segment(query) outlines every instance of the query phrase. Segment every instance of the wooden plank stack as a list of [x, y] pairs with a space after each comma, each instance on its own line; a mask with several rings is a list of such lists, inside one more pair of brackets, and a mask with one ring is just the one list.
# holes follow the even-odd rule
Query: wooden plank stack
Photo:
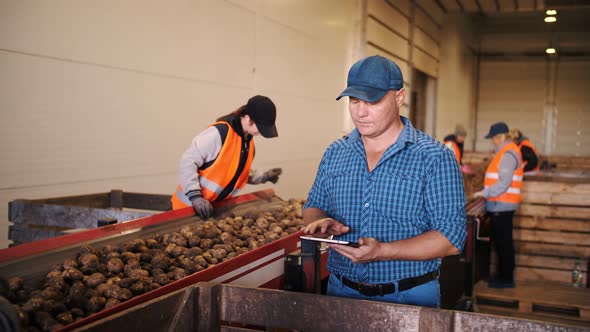
[[590, 157], [583, 157], [561, 156], [543, 156], [542, 154], [541, 159], [547, 161], [551, 164], [553, 164], [557, 170], [565, 170], [569, 169], [576, 170], [581, 170], [590, 171]]
[[[516, 288], [502, 289], [489, 288], [486, 281], [479, 281], [474, 288], [475, 310], [480, 312], [556, 322], [579, 326], [590, 327], [590, 290], [588, 287], [588, 267], [590, 263], [590, 158], [568, 157], [541, 157], [550, 163], [552, 169], [543, 171], [537, 176], [525, 176], [522, 189], [523, 200], [515, 214], [513, 235], [516, 253], [516, 266], [515, 270]], [[582, 288], [577, 288], [572, 285], [572, 272], [578, 262], [583, 272]], [[490, 272], [495, 270], [495, 255], [491, 256]]]
[[523, 186], [523, 201], [514, 219], [514, 235], [516, 254], [516, 263], [515, 276], [516, 280], [532, 280], [557, 282], [566, 285], [571, 285], [571, 274], [577, 260], [581, 265], [584, 275], [583, 284], [587, 285], [588, 263], [590, 256], [590, 178], [549, 178], [545, 176], [541, 181], [535, 177], [526, 177]]
[[474, 288], [475, 300], [475, 309], [479, 312], [546, 321], [563, 324], [586, 327], [590, 327], [590, 289], [585, 288], [581, 289], [553, 282], [523, 281], [517, 282], [517, 288], [497, 289], [489, 288], [486, 281], [479, 281]]

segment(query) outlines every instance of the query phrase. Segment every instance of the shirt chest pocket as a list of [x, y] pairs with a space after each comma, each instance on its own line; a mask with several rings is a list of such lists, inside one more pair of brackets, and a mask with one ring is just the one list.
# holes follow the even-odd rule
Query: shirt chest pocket
[[377, 177], [373, 197], [375, 207], [383, 217], [393, 221], [415, 220], [420, 217], [424, 207], [423, 189], [424, 185], [421, 179], [403, 174], [392, 172], [385, 172]]
[[340, 217], [354, 212], [354, 207], [358, 205], [362, 194], [359, 189], [363, 186], [358, 183], [358, 179], [348, 172], [342, 171], [327, 174], [323, 185], [329, 201], [329, 205], [330, 209], [329, 214], [333, 217]]

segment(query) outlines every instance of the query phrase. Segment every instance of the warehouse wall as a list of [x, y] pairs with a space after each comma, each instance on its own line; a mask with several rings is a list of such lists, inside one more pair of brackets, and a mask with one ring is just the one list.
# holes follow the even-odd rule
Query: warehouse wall
[[0, 171], [0, 247], [5, 245], [8, 200], [19, 198], [42, 198], [103, 192], [113, 189], [151, 193], [172, 193], [177, 183], [177, 160], [194, 136], [220, 115], [233, 111], [254, 94], [269, 95], [277, 105], [279, 138], [267, 140], [258, 137], [255, 168], [283, 167], [284, 174], [275, 189], [283, 197], [305, 197], [325, 147], [342, 133], [342, 105], [333, 100], [345, 85], [347, 69], [353, 61], [353, 50], [360, 25], [358, 1], [274, 1], [270, 0], [244, 1], [84, 1], [61, 0], [49, 2], [15, 0], [0, 2], [0, 151], [3, 161]]
[[477, 88], [478, 68], [477, 51], [478, 37], [475, 23], [468, 16], [456, 15], [447, 15], [441, 34], [441, 58], [438, 85], [436, 133], [436, 138], [441, 140], [447, 135], [453, 133], [457, 125], [461, 125], [468, 131], [464, 146], [464, 150], [473, 150], [477, 134], [475, 132], [475, 112], [477, 101]]
[[518, 128], [528, 137], [542, 154], [557, 155], [590, 156], [590, 136], [584, 126], [590, 121], [590, 110], [588, 92], [590, 88], [590, 60], [582, 58], [567, 58], [557, 59], [541, 57], [494, 58], [483, 58], [480, 64], [479, 101], [477, 116], [477, 125], [479, 133], [476, 147], [478, 151], [487, 151], [492, 148], [491, 143], [483, 138], [492, 123], [504, 121], [512, 128]]
[[[483, 138], [492, 122], [506, 121], [509, 126], [521, 129], [525, 135], [529, 137], [541, 153], [549, 155], [567, 155], [590, 156], [590, 135], [584, 127], [590, 120], [589, 95], [590, 81], [590, 41], [587, 37], [590, 30], [586, 13], [582, 10], [561, 8], [559, 12], [559, 22], [551, 25], [544, 23], [542, 13], [509, 17], [493, 16], [487, 17], [481, 26], [480, 36], [479, 99], [477, 113], [478, 138], [476, 147], [478, 151], [488, 151], [491, 147], [491, 143]], [[558, 53], [551, 55], [545, 54], [545, 48], [554, 46]]]
[[[448, 134], [453, 132], [457, 123], [462, 125], [473, 134], [477, 75], [477, 59], [475, 55], [477, 44], [477, 36], [475, 24], [466, 16], [446, 13], [432, 0], [411, 1], [407, 0], [368, 0], [366, 6], [365, 36], [362, 41], [366, 46], [365, 52], [366, 56], [375, 54], [390, 58], [398, 64], [403, 73], [407, 95], [402, 115], [409, 116], [412, 105], [410, 97], [413, 89], [432, 96], [425, 101], [432, 104], [432, 112], [427, 112], [425, 130], [436, 138], [441, 139]], [[415, 76], [415, 69], [427, 75], [428, 83], [422, 86]], [[473, 144], [467, 144], [466, 149], [473, 149]], [[433, 93], [428, 89], [435, 89]]]

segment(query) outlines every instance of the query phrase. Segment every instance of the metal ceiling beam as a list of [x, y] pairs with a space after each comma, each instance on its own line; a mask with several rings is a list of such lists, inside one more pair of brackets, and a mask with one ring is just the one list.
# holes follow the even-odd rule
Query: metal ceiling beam
[[448, 11], [446, 7], [442, 4], [440, 0], [434, 0], [434, 1], [439, 8], [445, 13], [443, 14], [448, 14]]
[[484, 12], [480, 2], [478, 1], [480, 0], [475, 0], [475, 2], [478, 8], [480, 13], [483, 14], [484, 14]]
[[461, 12], [465, 12], [465, 9], [463, 5], [460, 0], [455, 0], [461, 11]]

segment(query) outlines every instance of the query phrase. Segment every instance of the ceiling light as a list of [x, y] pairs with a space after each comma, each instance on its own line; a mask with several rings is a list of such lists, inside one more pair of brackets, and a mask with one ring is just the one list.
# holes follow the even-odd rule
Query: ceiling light
[[556, 15], [557, 13], [557, 11], [552, 9], [550, 9], [546, 11], [546, 15]]
[[547, 54], [552, 54], [556, 53], [556, 52], [555, 48], [547, 48], [546, 51]]
[[557, 21], [557, 18], [554, 16], [548, 16], [544, 18], [544, 21], [547, 23], [552, 23]]

